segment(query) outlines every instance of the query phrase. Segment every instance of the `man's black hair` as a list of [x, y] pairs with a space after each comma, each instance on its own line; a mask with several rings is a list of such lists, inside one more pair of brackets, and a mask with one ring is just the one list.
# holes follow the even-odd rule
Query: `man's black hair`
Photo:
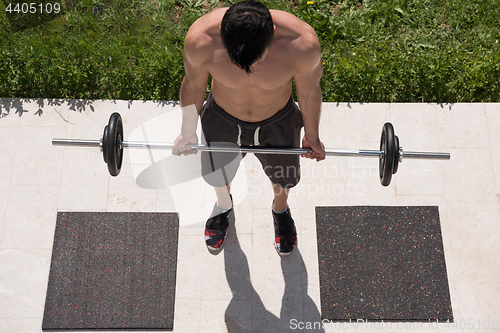
[[274, 34], [274, 27], [272, 18], [269, 9], [262, 3], [252, 0], [237, 3], [231, 6], [226, 12], [222, 20], [220, 33], [223, 45], [227, 51], [232, 62], [236, 65], [244, 70], [249, 76], [253, 71], [252, 65], [261, 58], [267, 48], [269, 48], [272, 42]]

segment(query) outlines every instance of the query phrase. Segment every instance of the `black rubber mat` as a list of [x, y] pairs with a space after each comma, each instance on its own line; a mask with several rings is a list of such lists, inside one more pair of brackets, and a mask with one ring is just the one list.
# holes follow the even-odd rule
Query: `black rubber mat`
[[58, 212], [50, 272], [42, 329], [59, 331], [72, 330], [173, 330], [173, 325], [178, 232], [178, 213], [107, 213], [85, 212]]
[[323, 320], [338, 321], [354, 321], [365, 322], [370, 320], [381, 321], [444, 321], [453, 319], [440, 225], [438, 207], [398, 207], [357, 206], [353, 207], [316, 207], [316, 215], [320, 279], [321, 312]]

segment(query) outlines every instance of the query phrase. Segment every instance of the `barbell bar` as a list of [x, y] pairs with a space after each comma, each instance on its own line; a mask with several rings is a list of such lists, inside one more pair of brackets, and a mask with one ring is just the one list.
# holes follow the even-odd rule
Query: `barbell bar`
[[[383, 186], [389, 186], [393, 175], [398, 171], [398, 164], [404, 159], [426, 159], [449, 160], [451, 154], [438, 152], [427, 152], [405, 151], [399, 146], [399, 139], [394, 133], [394, 129], [392, 123], [386, 122], [383, 127], [379, 150], [335, 149], [325, 149], [325, 156], [370, 157], [379, 159], [379, 175], [380, 181]], [[101, 149], [105, 163], [108, 165], [108, 171], [112, 176], [116, 176], [120, 173], [123, 156], [123, 149], [158, 149], [171, 150], [174, 143], [155, 142], [123, 141], [123, 126], [122, 119], [119, 113], [116, 112], [111, 115], [107, 126], [105, 126], [103, 134], [99, 140], [71, 139], [52, 139], [52, 145], [59, 146], [96, 147]], [[288, 154], [301, 155], [312, 151], [307, 149], [297, 148], [240, 147], [213, 146], [199, 145], [188, 145], [187, 147], [200, 151], [219, 152], [249, 153], [272, 154]]]

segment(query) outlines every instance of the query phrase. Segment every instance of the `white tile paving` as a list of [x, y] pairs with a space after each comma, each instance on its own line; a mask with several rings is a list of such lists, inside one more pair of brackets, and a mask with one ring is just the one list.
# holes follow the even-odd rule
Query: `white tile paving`
[[486, 332], [486, 326], [500, 325], [500, 244], [500, 104], [372, 104], [324, 103], [320, 132], [326, 147], [378, 149], [382, 124], [391, 120], [404, 150], [452, 152], [451, 161], [403, 161], [390, 186], [384, 189], [378, 182], [378, 163], [377, 159], [333, 158], [321, 163], [302, 160], [302, 181], [291, 193], [289, 203], [296, 221], [299, 237], [298, 251], [283, 260], [275, 252], [272, 243], [273, 231], [270, 212], [273, 191], [256, 158], [250, 155], [244, 159], [233, 185], [236, 221], [230, 228], [226, 249], [217, 255], [208, 254], [203, 241], [204, 218], [210, 213], [215, 195], [191, 167], [196, 161], [170, 156], [168, 152], [126, 151], [123, 168], [119, 177], [110, 177], [98, 149], [51, 147], [51, 139], [56, 137], [99, 139], [111, 113], [117, 111], [122, 114], [126, 138], [174, 141], [179, 127], [179, 107], [172, 103], [130, 101], [50, 101], [38, 99], [13, 101], [25, 111], [20, 117], [12, 107], [10, 114], [0, 120], [0, 318], [0, 332], [40, 332], [57, 211], [178, 211], [181, 216], [179, 240], [174, 332], [323, 332], [312, 327], [291, 324], [320, 322], [320, 302], [314, 206], [337, 205], [434, 205], [439, 207], [452, 304], [456, 325], [450, 329], [444, 324], [395, 324], [391, 326], [332, 324], [324, 332], [418, 332]]

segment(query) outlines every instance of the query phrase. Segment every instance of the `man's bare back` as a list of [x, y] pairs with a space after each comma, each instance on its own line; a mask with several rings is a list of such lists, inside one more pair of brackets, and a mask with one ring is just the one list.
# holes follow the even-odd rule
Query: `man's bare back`
[[193, 24], [186, 37], [185, 44], [185, 57], [196, 65], [202, 65], [212, 76], [211, 88], [216, 103], [228, 113], [241, 120], [249, 122], [257, 122], [269, 118], [284, 107], [289, 100], [292, 90], [292, 78], [301, 71], [304, 64], [316, 62], [309, 66], [321, 71], [321, 63], [318, 39], [313, 29], [307, 24], [289, 13], [276, 10], [270, 10], [275, 28], [274, 38], [270, 48], [266, 55], [253, 66], [254, 72], [248, 76], [243, 70], [232, 63], [221, 41], [220, 32], [220, 24], [227, 8], [221, 8], [202, 17]]

